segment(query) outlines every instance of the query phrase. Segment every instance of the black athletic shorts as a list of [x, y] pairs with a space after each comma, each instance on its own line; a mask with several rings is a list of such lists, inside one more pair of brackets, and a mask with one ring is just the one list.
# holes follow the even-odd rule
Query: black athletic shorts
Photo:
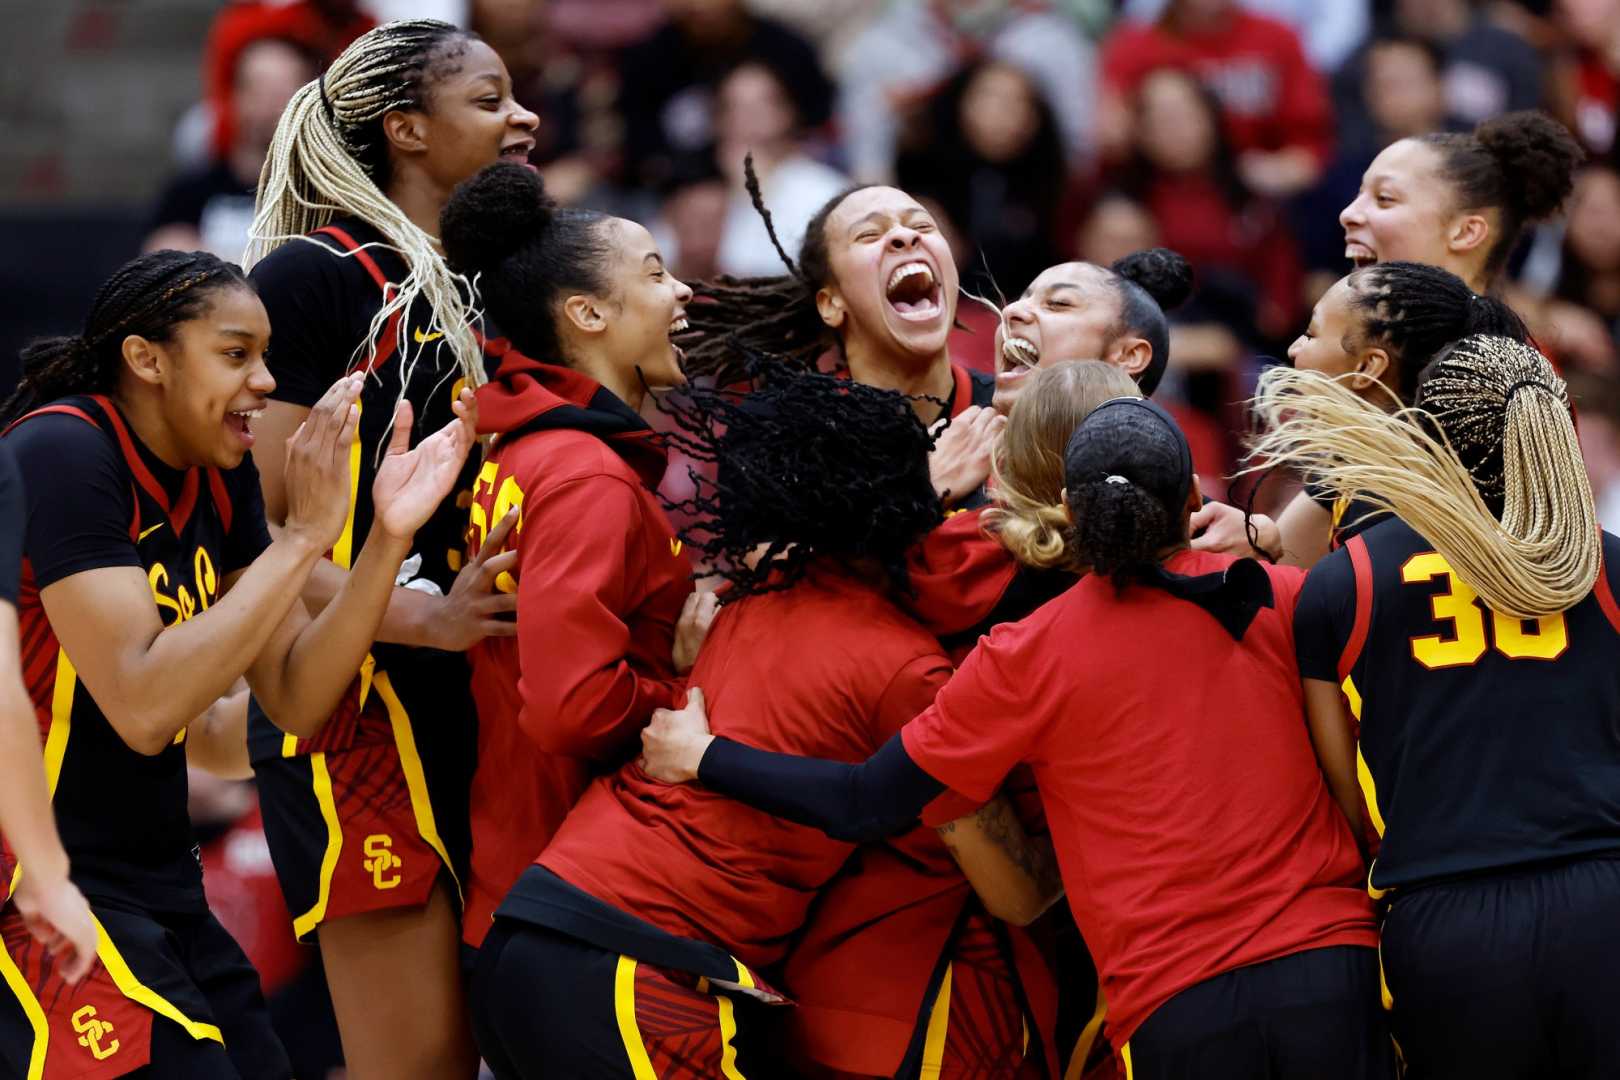
[[1402, 891], [1393, 898], [1384, 925], [1382, 959], [1392, 1006], [1392, 1029], [1409, 1067], [1408, 1080], [1510, 1080], [1546, 1077], [1574, 1080], [1620, 1077], [1620, 859], [1590, 859]]
[[1223, 973], [1178, 993], [1148, 1016], [1119, 1051], [1130, 1080], [1252, 1080], [1269, 1077], [1290, 1080], [1395, 1080], [1395, 1053], [1380, 1002], [1377, 951], [1363, 946], [1339, 946], [1309, 950]]

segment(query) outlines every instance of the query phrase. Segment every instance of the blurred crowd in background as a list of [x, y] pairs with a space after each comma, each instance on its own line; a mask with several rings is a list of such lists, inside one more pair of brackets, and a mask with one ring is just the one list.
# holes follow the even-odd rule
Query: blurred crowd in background
[[[1572, 383], [1603, 524], [1620, 530], [1620, 0], [420, 0], [291, 0], [62, 0], [7, 31], [15, 58], [0, 82], [9, 146], [0, 174], [0, 389], [10, 387], [18, 344], [32, 334], [70, 330], [106, 272], [145, 247], [203, 248], [240, 260], [260, 169], [282, 105], [352, 39], [384, 18], [434, 16], [476, 29], [506, 60], [520, 101], [542, 117], [534, 161], [554, 196], [646, 222], [681, 278], [782, 273], [783, 266], [743, 188], [742, 159], [750, 152], [785, 246], [795, 252], [807, 220], [828, 197], [853, 182], [893, 182], [931, 206], [954, 243], [965, 292], [952, 353], [969, 366], [992, 369], [995, 310], [1044, 267], [1071, 258], [1105, 264], [1133, 250], [1162, 244], [1186, 255], [1198, 275], [1193, 300], [1175, 313], [1170, 371], [1158, 395], [1185, 406], [1200, 461], [1236, 468], [1253, 379], [1304, 327], [1315, 299], [1349, 268], [1340, 218], [1377, 151], [1405, 135], [1463, 129], [1508, 110], [1542, 108], [1567, 125], [1590, 154], [1562, 219], [1533, 232], [1512, 259], [1505, 292]], [[233, 823], [213, 844], [213, 860], [243, 864], [209, 877], [216, 908], [258, 961], [272, 990], [308, 969], [273, 916], [279, 897], [251, 826], [251, 791], [223, 790], [219, 820]]]

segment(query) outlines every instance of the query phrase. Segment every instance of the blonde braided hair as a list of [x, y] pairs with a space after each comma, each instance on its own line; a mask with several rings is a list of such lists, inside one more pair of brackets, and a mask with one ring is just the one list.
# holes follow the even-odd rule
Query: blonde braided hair
[[1333, 489], [1391, 511], [1427, 539], [1491, 610], [1516, 618], [1537, 618], [1567, 610], [1590, 594], [1600, 570], [1601, 536], [1564, 384], [1544, 357], [1532, 347], [1502, 337], [1474, 335], [1442, 351], [1421, 376], [1415, 407], [1390, 412], [1357, 396], [1343, 382], [1318, 373], [1276, 367], [1262, 375], [1255, 399], [1264, 434], [1252, 444], [1249, 471], [1278, 464], [1292, 465]]
[[991, 459], [995, 503], [981, 514], [982, 525], [1022, 564], [1039, 569], [1064, 568], [1079, 571], [1072, 547], [1070, 517], [1062, 497], [1065, 481], [1065, 449], [1075, 429], [1099, 404], [1116, 397], [1142, 397], [1139, 387], [1122, 369], [1102, 361], [1088, 360], [1056, 363], [1023, 376], [1027, 382], [1010, 411], [1008, 423]]
[[[378, 26], [351, 43], [321, 77], [298, 89], [282, 114], [261, 174], [245, 263], [249, 268], [291, 239], [316, 242], [307, 235], [342, 214], [358, 217], [377, 228], [409, 268], [405, 281], [391, 284], [363, 342], [357, 345], [351, 367], [375, 356], [381, 331], [395, 314], [406, 312], [419, 296], [428, 301], [435, 365], [440, 347], [448, 347], [461, 374], [473, 388], [485, 382], [483, 352], [473, 332], [472, 286], [467, 280], [451, 271], [436, 247], [437, 239], [416, 226], [386, 194], [387, 149], [380, 122], [389, 111], [426, 108], [423, 77], [431, 61], [453, 43], [473, 36], [449, 24], [432, 20], [401, 20]], [[399, 318], [397, 347], [402, 363], [402, 386], [407, 386], [427, 346], [412, 347], [407, 318]]]

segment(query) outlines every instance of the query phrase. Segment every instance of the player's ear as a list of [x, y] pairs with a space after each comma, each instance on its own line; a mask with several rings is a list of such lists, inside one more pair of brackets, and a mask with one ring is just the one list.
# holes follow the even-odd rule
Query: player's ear
[[1074, 517], [1067, 495], [1066, 487], [1061, 489], [1059, 498], [1065, 518], [1071, 527], [1075, 524]]
[[167, 366], [166, 358], [155, 344], [140, 335], [130, 334], [124, 339], [120, 348], [125, 366], [135, 378], [146, 384], [156, 386], [164, 382]]
[[1379, 347], [1371, 347], [1364, 352], [1360, 358], [1357, 369], [1358, 379], [1358, 388], [1368, 388], [1375, 382], [1383, 381], [1391, 369], [1391, 359], [1386, 349]]
[[817, 291], [815, 299], [818, 312], [824, 324], [831, 328], [836, 329], [842, 326], [846, 316], [846, 311], [842, 297], [832, 288], [824, 286]]

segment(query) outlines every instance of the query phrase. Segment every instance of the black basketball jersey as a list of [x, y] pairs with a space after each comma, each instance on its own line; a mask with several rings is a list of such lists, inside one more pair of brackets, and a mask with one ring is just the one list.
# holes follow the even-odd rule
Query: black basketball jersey
[[[409, 275], [407, 266], [376, 229], [356, 219], [340, 219], [310, 236], [282, 245], [255, 266], [250, 276], [268, 310], [273, 333], [267, 362], [277, 382], [272, 399], [312, 407], [336, 379], [351, 369], [368, 371], [360, 399], [360, 427], [350, 461], [351, 514], [330, 556], [341, 567], [351, 566], [372, 525], [371, 488], [402, 389], [413, 407], [412, 446], [453, 419], [452, 403], [465, 384], [443, 335], [432, 327], [431, 306], [419, 297], [403, 318], [390, 321], [373, 337], [372, 322], [387, 296]], [[462, 564], [467, 513], [478, 464], [471, 454], [454, 493], [416, 533], [412, 554], [400, 576], [448, 592]], [[458, 710], [470, 709], [469, 677], [462, 656], [377, 642], [371, 652], [377, 671], [430, 664], [443, 668], [445, 695], [456, 697]], [[341, 746], [348, 735], [341, 724], [329, 724], [317, 738], [294, 745], [257, 709], [250, 710], [250, 746], [255, 760]], [[435, 702], [406, 702], [412, 715], [443, 712]], [[399, 321], [405, 323], [405, 352], [400, 349]]]
[[[79, 679], [72, 660], [58, 642], [40, 598], [41, 589], [81, 571], [113, 566], [139, 567], [144, 572], [164, 627], [201, 615], [218, 598], [226, 576], [248, 565], [269, 544], [256, 470], [249, 460], [233, 470], [168, 468], [140, 443], [109, 398], [85, 396], [61, 399], [25, 416], [5, 435], [23, 475], [29, 509], [18, 599], [23, 675], [40, 727], [49, 790], [74, 879], [88, 895], [123, 899], [151, 910], [206, 911], [199, 860], [188, 814], [184, 730], [159, 754], [147, 756], [127, 746]], [[5, 884], [11, 884], [15, 861], [8, 849], [4, 856]]]
[[1490, 611], [1423, 537], [1400, 519], [1389, 519], [1363, 531], [1312, 569], [1296, 612], [1295, 631], [1302, 675], [1340, 684], [1359, 726], [1358, 771], [1369, 811], [1383, 840], [1369, 882], [1375, 892], [1519, 866], [1620, 850], [1620, 609], [1615, 600], [1620, 539], [1603, 533], [1603, 567], [1593, 592], [1565, 613], [1519, 621]]

